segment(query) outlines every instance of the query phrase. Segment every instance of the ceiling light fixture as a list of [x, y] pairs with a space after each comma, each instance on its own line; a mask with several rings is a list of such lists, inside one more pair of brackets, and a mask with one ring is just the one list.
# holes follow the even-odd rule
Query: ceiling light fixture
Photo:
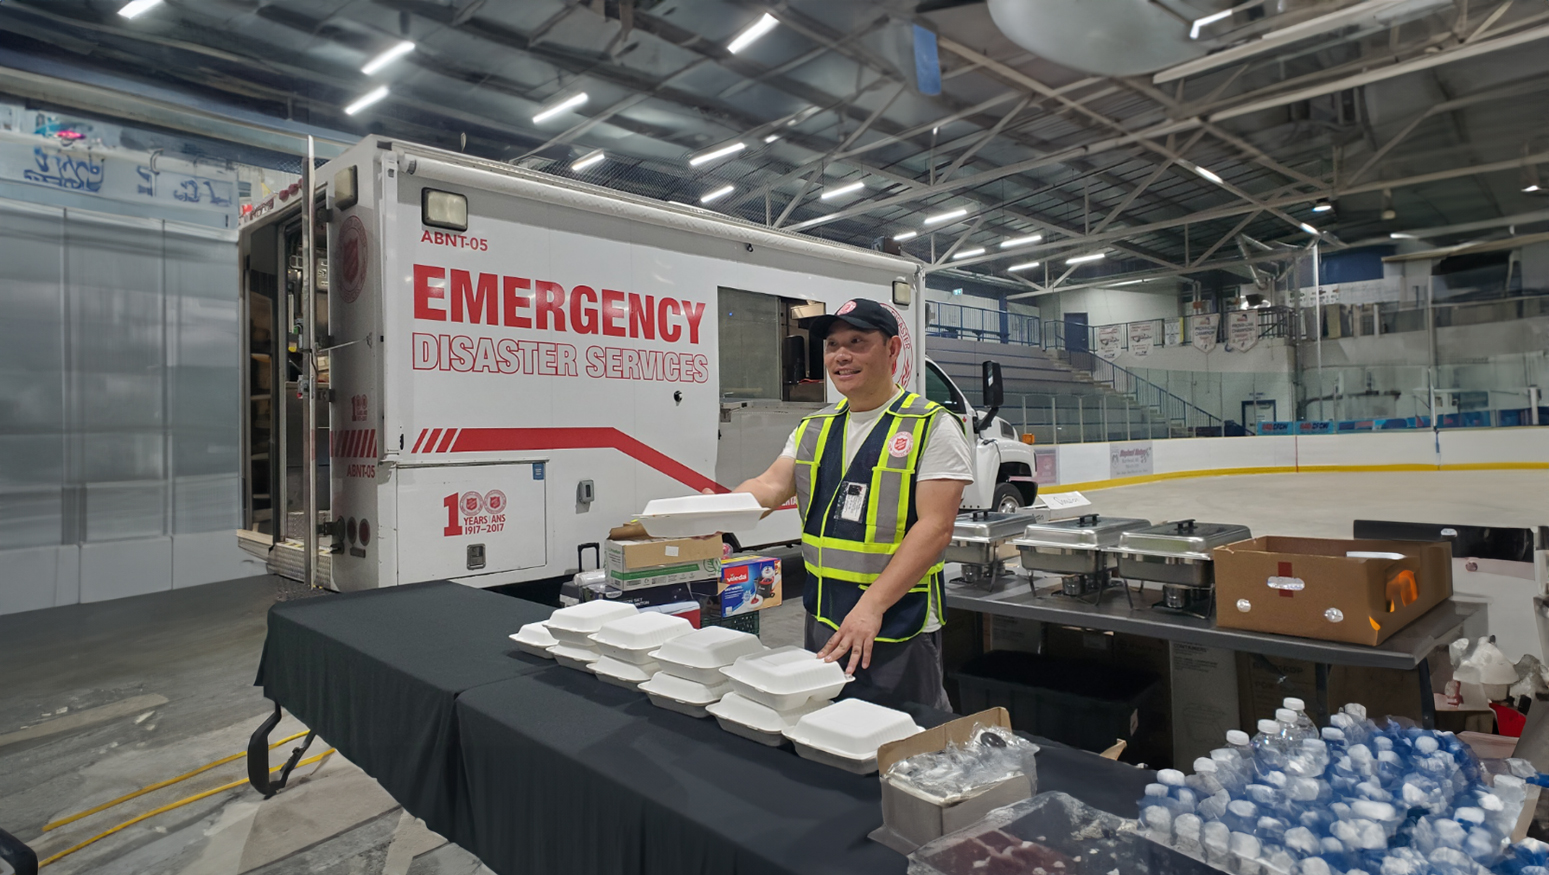
[[1190, 39], [1198, 39], [1202, 28], [1216, 22], [1230, 17], [1234, 13], [1230, 8], [1195, 20], [1192, 23], [1190, 34]]
[[344, 112], [348, 115], [353, 115], [385, 98], [390, 90], [385, 86], [380, 86], [345, 107]]
[[820, 199], [824, 200], [828, 200], [840, 197], [860, 190], [864, 188], [864, 182], [859, 180], [831, 189], [827, 189], [821, 194]]
[[705, 163], [740, 152], [746, 148], [746, 143], [738, 141], [692, 157], [689, 161], [690, 166], [699, 166]]
[[998, 244], [1001, 249], [1012, 248], [1018, 246], [1039, 242], [1043, 240], [1043, 234], [1035, 234], [1006, 240]]
[[1218, 175], [1206, 168], [1194, 164], [1192, 168], [1196, 174], [1209, 181], [1218, 185], [1224, 185], [1223, 179]]
[[700, 199], [700, 204], [708, 204], [733, 192], [736, 189], [734, 185], [729, 184], [705, 194]]
[[159, 5], [163, 0], [131, 0], [131, 2], [127, 3], [118, 10], [118, 14], [125, 18], [132, 19], [142, 14]]
[[1537, 192], [1541, 190], [1539, 184], [1531, 184], [1521, 189], [1525, 193], [1532, 193]]
[[1333, 205], [1326, 202], [1320, 202], [1312, 207], [1312, 212], [1319, 213], [1328, 212], [1333, 210]]
[[415, 43], [408, 41], [402, 41], [379, 54], [366, 63], [361, 69], [362, 74], [370, 75], [375, 73], [400, 57], [414, 50]]
[[1125, 286], [1137, 284], [1144, 280], [1138, 279], [1131, 280], [1113, 284], [1116, 286]]
[[531, 118], [534, 124], [539, 124], [561, 113], [584, 104], [588, 99], [588, 95], [584, 92], [580, 92], [548, 108], [541, 110]]
[[777, 134], [771, 134], [763, 137], [763, 142], [766, 144], [772, 143], [779, 140], [780, 136]]
[[1039, 266], [1040, 262], [1036, 261], [1013, 265], [1007, 269], [1009, 271], [1014, 272], [1033, 268]]
[[570, 170], [574, 172], [578, 172], [595, 165], [605, 160], [605, 154], [603, 149], [597, 149], [578, 159], [571, 165]]
[[1076, 265], [1098, 261], [1105, 258], [1105, 253], [1100, 252], [1068, 258], [1065, 262], [1068, 265]]
[[1304, 222], [1300, 224], [1300, 228], [1307, 233], [1314, 236], [1319, 236], [1321, 233], [1316, 227]]
[[914, 238], [919, 235], [917, 231], [907, 231], [896, 235], [892, 239], [896, 242], [903, 242]]
[[971, 249], [960, 251], [952, 256], [952, 260], [956, 260], [979, 256], [985, 254], [986, 250], [983, 246]]
[[953, 220], [962, 218], [966, 216], [968, 212], [966, 208], [959, 208], [947, 212], [928, 217], [923, 220], [924, 225], [929, 226], [944, 223]]
[[732, 54], [736, 54], [754, 42], [777, 26], [778, 22], [772, 15], [765, 13], [761, 18], [745, 29], [727, 45], [727, 51]]
[[1402, 232], [1391, 232], [1389, 236], [1392, 239], [1418, 239], [1415, 235]]

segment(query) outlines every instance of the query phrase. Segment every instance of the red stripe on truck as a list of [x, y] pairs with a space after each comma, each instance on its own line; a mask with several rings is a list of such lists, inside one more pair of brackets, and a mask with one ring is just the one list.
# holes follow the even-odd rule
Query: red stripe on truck
[[455, 429], [448, 429], [444, 434], [440, 443], [435, 452], [445, 453], [449, 451], [459, 431]]
[[533, 451], [567, 449], [614, 449], [695, 490], [709, 489], [719, 494], [731, 491], [698, 472], [615, 428], [594, 427], [590, 428], [471, 428], [455, 431], [456, 439], [451, 452], [488, 452]]

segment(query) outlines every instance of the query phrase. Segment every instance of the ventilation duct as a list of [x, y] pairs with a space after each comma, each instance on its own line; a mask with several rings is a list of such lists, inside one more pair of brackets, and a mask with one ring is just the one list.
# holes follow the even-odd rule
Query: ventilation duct
[[1033, 54], [1075, 70], [1110, 76], [1127, 76], [1151, 73], [1204, 56], [1210, 43], [1189, 39], [1189, 25], [1149, 0], [988, 0], [988, 8], [993, 20], [1006, 37]]

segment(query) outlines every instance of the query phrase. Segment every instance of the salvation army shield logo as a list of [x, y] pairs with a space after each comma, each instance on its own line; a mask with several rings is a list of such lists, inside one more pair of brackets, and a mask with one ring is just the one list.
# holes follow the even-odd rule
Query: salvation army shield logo
[[484, 497], [485, 503], [490, 513], [495, 514], [503, 513], [506, 509], [507, 498], [501, 490], [490, 490]]
[[908, 455], [912, 447], [913, 441], [913, 437], [912, 433], [902, 432], [895, 435], [889, 442], [888, 449], [890, 456], [897, 458], [902, 458]]
[[339, 233], [335, 264], [341, 294], [345, 303], [353, 303], [359, 296], [364, 287], [368, 271], [368, 247], [366, 229], [358, 216], [350, 216], [344, 223]]
[[836, 315], [842, 316], [852, 311], [856, 308], [856, 304], [853, 300], [845, 303], [836, 311]]
[[895, 384], [908, 388], [913, 375], [913, 343], [906, 319], [899, 311], [889, 304], [883, 302], [879, 302], [891, 312], [897, 322], [899, 330], [899, 337], [902, 344], [899, 356], [896, 363], [893, 376]]
[[460, 497], [459, 505], [464, 516], [469, 517], [477, 515], [484, 509], [484, 498], [478, 491], [469, 491], [462, 494]]

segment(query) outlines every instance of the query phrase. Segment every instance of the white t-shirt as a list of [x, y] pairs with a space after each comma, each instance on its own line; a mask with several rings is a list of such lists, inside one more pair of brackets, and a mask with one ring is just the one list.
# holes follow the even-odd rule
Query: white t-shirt
[[[946, 480], [973, 481], [972, 452], [964, 434], [956, 422], [950, 420], [951, 414], [933, 418], [929, 438], [918, 460], [916, 480]], [[873, 410], [861, 412], [849, 411], [846, 418], [846, 433], [844, 465], [847, 470], [856, 453], [884, 412], [904, 393], [900, 388], [887, 402]], [[794, 429], [780, 455], [794, 459], [796, 455], [796, 432]], [[922, 632], [927, 634], [939, 630], [942, 626], [933, 611]]]
[[[974, 478], [971, 449], [963, 432], [949, 415], [936, 417], [933, 421], [929, 438], [918, 461], [917, 480], [956, 480], [972, 482]], [[849, 411], [846, 418], [846, 432], [844, 465], [847, 470], [856, 453], [882, 415], [903, 393], [901, 389], [886, 402], [873, 410], [861, 412]], [[794, 429], [780, 455], [796, 458], [796, 432]]]

